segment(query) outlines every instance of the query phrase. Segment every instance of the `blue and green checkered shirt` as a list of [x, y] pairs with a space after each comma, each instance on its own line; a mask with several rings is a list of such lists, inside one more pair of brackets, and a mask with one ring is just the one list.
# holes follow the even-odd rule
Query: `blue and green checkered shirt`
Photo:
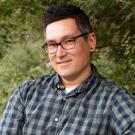
[[85, 80], [79, 87], [68, 93], [65, 92], [64, 89], [60, 89], [56, 87], [59, 83], [59, 76], [55, 73], [48, 76], [43, 76], [35, 80], [28, 81], [23, 84], [15, 91], [11, 97], [3, 114], [0, 125], [0, 135], [135, 135], [135, 98], [129, 94], [127, 90], [121, 88], [99, 74], [94, 66], [92, 64], [92, 75]]

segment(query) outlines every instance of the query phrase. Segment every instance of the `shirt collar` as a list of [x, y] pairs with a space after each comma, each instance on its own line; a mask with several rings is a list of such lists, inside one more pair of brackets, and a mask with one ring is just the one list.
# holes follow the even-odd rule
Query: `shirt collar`
[[[91, 63], [91, 67], [92, 73], [89, 77], [82, 82], [80, 86], [79, 86], [74, 90], [66, 95], [67, 96], [71, 96], [76, 94], [81, 93], [88, 90], [87, 88], [93, 85], [96, 79], [99, 75], [96, 67]], [[52, 85], [54, 85], [54, 89], [55, 91], [59, 91], [64, 90], [64, 86], [62, 86], [60, 82], [60, 78], [58, 74], [56, 72], [54, 80], [54, 84]]]

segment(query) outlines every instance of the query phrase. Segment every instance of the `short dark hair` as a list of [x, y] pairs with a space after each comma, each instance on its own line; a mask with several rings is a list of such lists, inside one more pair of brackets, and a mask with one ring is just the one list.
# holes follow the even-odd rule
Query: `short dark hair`
[[68, 4], [63, 4], [59, 5], [55, 5], [51, 6], [46, 10], [44, 14], [43, 25], [44, 29], [46, 29], [46, 26], [51, 23], [57, 21], [69, 18], [71, 18], [75, 19], [77, 26], [80, 32], [93, 32], [93, 30], [89, 20], [89, 17], [78, 7], [70, 4], [66, 5]]

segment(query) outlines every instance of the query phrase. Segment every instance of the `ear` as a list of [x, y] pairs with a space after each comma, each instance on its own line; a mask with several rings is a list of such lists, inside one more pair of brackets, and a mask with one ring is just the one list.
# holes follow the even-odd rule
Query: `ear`
[[93, 32], [88, 35], [88, 39], [90, 50], [90, 52], [94, 52], [96, 48], [96, 36], [94, 32]]

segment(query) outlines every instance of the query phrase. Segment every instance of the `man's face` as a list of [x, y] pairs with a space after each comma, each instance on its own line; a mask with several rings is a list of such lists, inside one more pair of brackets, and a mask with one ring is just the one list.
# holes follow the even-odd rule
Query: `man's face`
[[[94, 50], [96, 43], [95, 35], [92, 33], [88, 35], [88, 40], [85, 40], [84, 37], [80, 37], [75, 40], [75, 46], [73, 49], [67, 50], [64, 49], [59, 45], [56, 53], [52, 54], [49, 54], [49, 58], [51, 65], [56, 72], [62, 77], [60, 78], [68, 79], [73, 80], [71, 79], [76, 79], [79, 75], [84, 74], [90, 70], [89, 57], [91, 48], [93, 47]], [[74, 37], [81, 34], [77, 27], [74, 19], [70, 18], [66, 19], [65, 19], [51, 23], [48, 25], [47, 25], [45, 33], [46, 39], [48, 41], [52, 41], [56, 43], [58, 43], [62, 41], [65, 37], [72, 36]]]

